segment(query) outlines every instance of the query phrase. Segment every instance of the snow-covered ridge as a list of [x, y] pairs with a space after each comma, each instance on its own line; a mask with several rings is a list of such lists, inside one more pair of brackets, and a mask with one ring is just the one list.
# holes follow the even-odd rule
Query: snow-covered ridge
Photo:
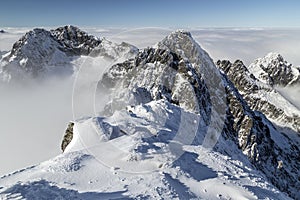
[[[297, 159], [289, 160], [289, 158], [299, 152], [298, 143], [291, 138], [287, 138], [278, 130], [274, 126], [263, 114], [252, 110], [250, 105], [243, 99], [242, 95], [244, 91], [242, 84], [238, 89], [229, 81], [227, 77], [220, 73], [208, 55], [193, 39], [190, 34], [182, 31], [176, 31], [168, 36], [160, 42], [153, 48], [147, 48], [141, 51], [135, 58], [115, 65], [110, 68], [99, 83], [99, 87], [107, 89], [112, 92], [112, 98], [105, 108], [104, 115], [114, 115], [114, 113], [124, 109], [128, 106], [133, 106], [129, 111], [133, 112], [134, 106], [147, 103], [157, 100], [163, 99], [171, 103], [179, 106], [183, 109], [200, 115], [205, 124], [207, 136], [210, 130], [222, 133], [221, 137], [228, 141], [232, 141], [248, 158], [256, 168], [260, 170], [279, 188], [285, 192], [285, 185], [279, 182], [283, 178], [294, 184], [297, 182], [294, 171], [290, 169], [282, 169], [278, 174], [277, 169], [277, 162], [283, 160], [289, 166], [299, 166]], [[257, 82], [255, 78], [251, 77], [246, 67], [240, 64], [231, 70], [245, 72], [244, 77], [250, 76], [246, 82], [251, 89], [256, 90], [263, 87], [265, 84]], [[216, 144], [216, 150], [228, 152], [224, 146]], [[286, 191], [294, 196], [296, 190], [291, 188]], [[291, 151], [285, 147], [291, 145], [295, 148], [295, 152]], [[241, 83], [246, 81], [239, 76], [234, 76], [240, 79]], [[221, 102], [226, 98], [225, 107]], [[212, 137], [218, 137], [218, 134], [212, 134]], [[222, 124], [223, 111], [225, 119]], [[191, 122], [190, 127], [196, 127]], [[192, 129], [187, 129], [186, 135]], [[201, 141], [207, 141], [203, 137]], [[234, 156], [230, 152], [229, 156]], [[212, 113], [218, 113], [213, 116]]]
[[[69, 123], [61, 146], [64, 153], [53, 159], [40, 164], [0, 178], [0, 198], [29, 198], [35, 195], [52, 195], [52, 197], [63, 198], [70, 196], [74, 198], [91, 198], [110, 199], [114, 198], [137, 199], [265, 199], [280, 199], [299, 198], [299, 174], [300, 160], [299, 142], [277, 128], [275, 123], [268, 120], [263, 113], [253, 109], [253, 105], [245, 98], [245, 94], [254, 93], [263, 89], [268, 92], [272, 91], [272, 87], [260, 82], [240, 61], [235, 63], [221, 62], [221, 70], [217, 68], [207, 53], [195, 42], [190, 33], [183, 31], [174, 31], [155, 46], [138, 51], [130, 45], [123, 43], [119, 46], [103, 39], [95, 49], [99, 48], [93, 56], [110, 55], [114, 57], [124, 56], [123, 51], [132, 53], [133, 57], [111, 66], [98, 83], [99, 99], [105, 95], [112, 95], [103, 110], [99, 110], [99, 116], [82, 118]], [[62, 29], [74, 38], [73, 28]], [[73, 47], [66, 42], [66, 48]], [[120, 48], [122, 53], [114, 50]]]
[[[4, 199], [17, 198], [59, 198], [66, 199], [70, 198], [89, 199], [216, 199], [224, 198], [229, 199], [262, 199], [269, 198], [290, 199], [267, 182], [262, 174], [253, 167], [242, 154], [235, 145], [230, 145], [225, 148], [235, 153], [237, 160], [216, 151], [212, 151], [198, 145], [183, 145], [182, 154], [174, 163], [173, 158], [178, 151], [172, 150], [169, 142], [177, 131], [180, 118], [181, 108], [165, 101], [160, 100], [126, 110], [119, 111], [109, 118], [92, 118], [75, 121], [74, 138], [64, 153], [50, 160], [6, 176], [0, 179], [0, 197]], [[185, 132], [191, 129], [189, 121], [193, 122], [196, 115], [191, 113], [184, 113], [187, 122], [180, 130]], [[198, 139], [203, 139], [203, 135], [199, 131]], [[152, 173], [140, 173], [146, 169]]]

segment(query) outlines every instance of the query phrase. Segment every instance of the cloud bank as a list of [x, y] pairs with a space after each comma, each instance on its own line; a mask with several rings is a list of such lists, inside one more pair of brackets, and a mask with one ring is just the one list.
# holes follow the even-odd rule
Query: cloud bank
[[[42, 84], [32, 84], [25, 87], [0, 87], [0, 152], [1, 150], [0, 158], [1, 162], [0, 169], [0, 175], [13, 171], [26, 166], [46, 160], [60, 153], [60, 143], [66, 126], [69, 120], [73, 120], [72, 113], [72, 88], [74, 79], [60, 79], [47, 81]], [[239, 59], [243, 60], [245, 64], [249, 64], [259, 57], [262, 57], [271, 51], [281, 53], [285, 59], [296, 66], [300, 66], [300, 40], [299, 38], [300, 30], [250, 29], [188, 29], [192, 34], [194, 38], [211, 56], [216, 61], [219, 59], [228, 59], [232, 61]], [[175, 29], [149, 28], [132, 29], [104, 28], [82, 28], [92, 34], [99, 37], [105, 37], [110, 40], [117, 42], [125, 41], [141, 48], [154, 45]], [[14, 42], [18, 40], [29, 28], [1, 28], [8, 32], [0, 35], [0, 51], [5, 51], [10, 50]], [[299, 97], [294, 95], [300, 93], [298, 86], [282, 92], [287, 96], [291, 96], [289, 99], [299, 106]], [[86, 95], [78, 96], [79, 102], [84, 102]], [[91, 108], [89, 113], [94, 112]]]

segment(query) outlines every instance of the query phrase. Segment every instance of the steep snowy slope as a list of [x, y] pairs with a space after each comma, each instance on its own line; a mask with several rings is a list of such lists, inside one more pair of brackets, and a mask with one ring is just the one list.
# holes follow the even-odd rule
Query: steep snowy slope
[[[192, 145], [185, 145], [181, 143], [183, 139], [173, 139], [181, 131], [186, 134], [193, 130], [190, 125], [200, 116], [185, 111], [180, 108], [165, 101], [161, 100], [151, 102], [147, 104], [134, 107], [130, 107], [130, 111], [123, 110], [115, 112], [113, 116], [108, 118], [97, 117], [76, 121], [73, 131], [74, 138], [63, 154], [53, 159], [6, 176], [0, 179], [0, 197], [4, 199], [15, 199], [20, 198], [37, 199], [177, 199], [289, 199], [266, 181], [263, 175], [254, 169], [242, 154], [238, 150], [234, 145], [226, 149], [236, 152], [237, 160], [205, 148], [196, 144]], [[203, 137], [202, 134], [195, 137]]]
[[[288, 195], [295, 199], [299, 199], [299, 182], [300, 152], [298, 143], [283, 133], [261, 112], [255, 111], [244, 95], [248, 90], [254, 90], [265, 85], [257, 82], [241, 64], [234, 67], [242, 74], [226, 75], [228, 63], [221, 66], [222, 72], [217, 68], [207, 53], [195, 42], [190, 33], [183, 31], [176, 31], [154, 46], [140, 51], [135, 57], [115, 64], [109, 68], [97, 84], [95, 101], [105, 105], [103, 110], [98, 109], [99, 117], [82, 117], [69, 123], [61, 145], [63, 154], [51, 160], [0, 178], [0, 195], [4, 198], [31, 198], [37, 195], [38, 199], [46, 198], [113, 199], [253, 199], [289, 199]], [[236, 84], [232, 78], [238, 78], [242, 84]], [[109, 42], [101, 43], [105, 46], [112, 46]], [[104, 95], [109, 98], [104, 102]], [[111, 53], [117, 56], [124, 55]]]
[[[199, 114], [207, 126], [207, 136], [203, 145], [209, 147], [213, 147], [221, 133], [223, 137], [234, 142], [238, 146], [254, 165], [266, 175], [270, 181], [282, 190], [288, 192], [292, 195], [297, 195], [297, 191], [299, 187], [298, 181], [299, 173], [297, 169], [299, 165], [299, 144], [295, 133], [289, 138], [272, 124], [262, 113], [254, 112], [242, 96], [243, 92], [240, 88], [236, 89], [229, 79], [221, 74], [215, 66], [207, 54], [193, 39], [189, 33], [182, 31], [178, 31], [169, 35], [161, 42], [157, 44], [158, 49], [146, 49], [138, 55], [135, 59], [113, 66], [104, 76], [100, 86], [112, 90], [112, 98], [103, 114], [113, 113], [116, 110], [123, 108], [127, 105], [137, 105], [141, 103], [146, 103], [153, 100], [164, 99], [185, 109]], [[226, 152], [227, 155], [234, 156], [231, 152], [218, 145], [215, 147], [222, 152]], [[284, 162], [286, 167], [277, 171], [278, 162]], [[254, 80], [253, 83], [249, 82], [247, 86], [256, 88]], [[233, 76], [237, 78], [244, 75], [243, 73]]]

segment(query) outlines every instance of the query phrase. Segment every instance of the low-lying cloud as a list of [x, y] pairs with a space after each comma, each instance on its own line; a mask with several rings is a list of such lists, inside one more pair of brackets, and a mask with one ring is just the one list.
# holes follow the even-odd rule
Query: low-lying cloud
[[299, 66], [300, 64], [300, 58], [299, 54], [300, 50], [300, 38], [299, 40], [300, 29], [283, 30], [267, 29], [260, 29], [256, 30], [250, 29], [233, 30], [227, 29], [215, 29], [211, 30], [191, 30], [194, 37], [200, 44], [204, 49], [206, 49], [215, 61], [219, 59], [228, 59], [232, 61], [239, 59], [243, 61], [247, 66], [251, 63], [256, 59], [264, 56], [270, 52], [276, 52], [281, 54], [286, 60], [294, 65]]
[[0, 142], [0, 158], [1, 162], [0, 169], [0, 175], [10, 172], [19, 168], [29, 166], [48, 159], [60, 153], [60, 144], [67, 122], [72, 119], [71, 101], [72, 87], [73, 81], [69, 79], [65, 80], [51, 80], [40, 83], [31, 83], [26, 85], [26, 87], [18, 86], [2, 86], [0, 89], [0, 133], [1, 137]]
[[300, 85], [293, 85], [295, 86], [290, 86], [282, 88], [283, 87], [278, 87], [276, 88], [277, 90], [278, 91], [295, 106], [300, 110]]
[[[72, 95], [74, 78], [67, 79], [52, 79], [39, 84], [35, 83], [24, 86], [4, 86], [0, 87], [0, 149], [1, 152], [0, 157], [1, 162], [0, 169], [0, 175], [10, 172], [14, 170], [46, 160], [60, 153], [60, 144], [67, 122], [73, 119], [72, 112]], [[232, 61], [239, 59], [243, 60], [247, 64], [252, 63], [257, 57], [262, 57], [271, 51], [281, 53], [287, 61], [297, 66], [300, 66], [300, 42], [299, 38], [300, 30], [249, 29], [188, 29], [192, 34], [195, 39], [211, 56], [216, 61], [219, 59], [228, 59]], [[109, 28], [105, 29], [92, 28], [88, 29], [82, 28], [90, 33], [100, 37], [104, 36], [108, 39], [118, 42], [124, 41], [133, 44], [140, 48], [154, 45], [175, 29], [147, 28], [130, 30]], [[18, 40], [29, 28], [19, 29], [2, 28], [9, 33], [0, 34], [0, 51], [10, 50], [14, 42]], [[88, 108], [84, 107], [85, 102], [89, 103], [94, 98], [92, 89], [91, 91], [87, 90], [87, 94], [79, 92], [76, 101], [83, 106], [77, 112], [78, 116], [83, 114], [90, 115], [94, 112], [93, 107], [87, 106]], [[299, 87], [281, 91], [286, 94], [294, 104], [300, 107], [299, 96], [294, 94], [300, 94]], [[98, 75], [94, 73], [96, 81]]]

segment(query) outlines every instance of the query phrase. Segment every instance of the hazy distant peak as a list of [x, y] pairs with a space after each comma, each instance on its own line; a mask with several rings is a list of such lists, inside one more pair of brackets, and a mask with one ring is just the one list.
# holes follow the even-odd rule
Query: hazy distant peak
[[272, 86], [278, 85], [281, 86], [285, 86], [294, 84], [300, 82], [300, 74], [298, 69], [284, 59], [282, 55], [278, 53], [271, 52], [262, 58], [259, 58], [254, 61], [254, 63], [250, 64], [249, 69], [250, 72], [259, 79], [263, 82], [268, 84]]

